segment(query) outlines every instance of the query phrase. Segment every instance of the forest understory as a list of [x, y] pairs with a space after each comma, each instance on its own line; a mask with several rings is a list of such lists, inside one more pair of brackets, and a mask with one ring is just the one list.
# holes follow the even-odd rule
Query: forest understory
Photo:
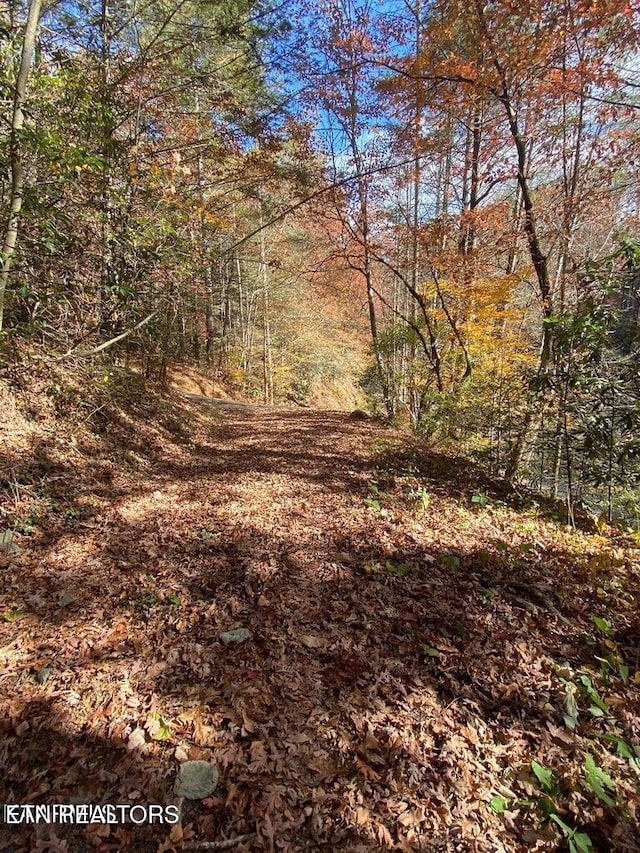
[[[221, 408], [178, 391], [154, 389], [110, 367], [101, 373], [41, 370], [3, 385], [2, 486], [2, 542], [0, 620], [1, 697], [0, 800], [11, 803], [177, 803], [182, 818], [176, 825], [1, 826], [0, 849], [10, 851], [167, 851], [219, 849], [228, 840], [239, 851], [465, 851], [640, 850], [637, 821], [639, 705], [639, 540], [584, 518], [580, 530], [568, 529], [555, 505], [488, 480], [476, 466], [370, 420], [354, 420], [345, 412], [254, 406]], [[173, 787], [181, 764], [196, 759], [217, 766], [218, 787], [201, 800], [178, 799]], [[226, 645], [219, 635], [248, 628], [248, 639]]]

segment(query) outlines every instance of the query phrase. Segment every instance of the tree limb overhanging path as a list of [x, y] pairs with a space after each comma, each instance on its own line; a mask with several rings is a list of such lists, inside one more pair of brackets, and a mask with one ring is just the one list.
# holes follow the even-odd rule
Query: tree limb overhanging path
[[[3, 667], [3, 797], [19, 802], [174, 802], [173, 787], [180, 761], [213, 761], [221, 774], [217, 790], [203, 801], [183, 802], [180, 826], [40, 827], [41, 835], [75, 850], [178, 850], [245, 837], [236, 849], [258, 851], [500, 850], [554, 849], [548, 830], [530, 818], [506, 822], [488, 807], [493, 793], [509, 793], [508, 768], [527, 768], [539, 751], [571, 763], [571, 736], [561, 731], [562, 697], [553, 693], [553, 665], [575, 651], [586, 598], [592, 594], [566, 533], [538, 518], [534, 542], [525, 524], [531, 512], [500, 503], [490, 510], [469, 502], [480, 485], [464, 464], [435, 453], [411, 455], [397, 434], [372, 422], [354, 422], [344, 413], [268, 408], [191, 396], [178, 402], [189, 429], [145, 434], [113, 465], [98, 459], [86, 473], [93, 482], [72, 479], [90, 449], [80, 443], [64, 457], [41, 448], [38, 463], [54, 483], [76, 495], [63, 524], [19, 540], [20, 551], [5, 564], [0, 641]], [[220, 633], [247, 627], [251, 638], [237, 645], [222, 643]], [[2, 843], [28, 836], [27, 828], [1, 827]], [[632, 836], [633, 828], [621, 820], [615, 831]], [[154, 462], [137, 469], [144, 453]], [[587, 562], [589, 539], [580, 542]]]

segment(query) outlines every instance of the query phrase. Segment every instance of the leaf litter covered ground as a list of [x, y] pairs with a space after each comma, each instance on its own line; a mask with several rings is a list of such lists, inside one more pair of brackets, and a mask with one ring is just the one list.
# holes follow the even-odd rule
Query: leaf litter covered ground
[[[535, 503], [487, 482], [467, 462], [407, 444], [407, 438], [372, 422], [353, 421], [346, 413], [217, 406], [182, 396], [108, 390], [87, 399], [77, 388], [47, 379], [21, 390], [3, 391], [3, 529], [12, 528], [18, 552], [1, 554], [0, 645], [2, 802], [176, 803], [173, 786], [182, 761], [208, 760], [219, 768], [219, 787], [205, 801], [183, 801], [178, 826], [0, 827], [0, 849], [14, 851], [177, 851], [244, 836], [238, 851], [507, 851], [579, 849], [586, 833], [594, 850], [638, 851], [638, 764], [632, 751], [638, 742], [638, 551], [634, 540], [611, 532], [570, 532]], [[242, 626], [252, 637], [240, 645], [223, 645], [218, 635]], [[589, 755], [606, 780], [584, 767]]]

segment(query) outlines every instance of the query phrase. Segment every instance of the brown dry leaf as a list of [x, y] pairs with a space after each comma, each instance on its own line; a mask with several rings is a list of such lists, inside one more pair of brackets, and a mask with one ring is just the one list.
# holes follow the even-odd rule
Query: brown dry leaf
[[323, 648], [327, 645], [326, 640], [322, 637], [317, 636], [313, 635], [302, 635], [300, 638], [301, 643], [307, 648], [312, 649], [319, 649]]
[[257, 732], [257, 725], [248, 715], [244, 706], [241, 710], [243, 722], [243, 734], [251, 734]]
[[127, 750], [145, 752], [152, 748], [147, 742], [144, 728], [136, 727], [130, 734], [127, 739]]
[[556, 726], [549, 720], [545, 722], [548, 729], [552, 736], [553, 740], [566, 746], [573, 747], [576, 745], [576, 736], [565, 728]]
[[357, 768], [362, 774], [364, 778], [370, 781], [379, 782], [381, 778], [379, 774], [370, 767], [366, 762], [359, 758], [355, 758], [355, 764]]
[[179, 822], [172, 825], [169, 835], [169, 840], [174, 844], [181, 843], [184, 838], [184, 831], [181, 822]]
[[470, 744], [474, 746], [478, 746], [479, 742], [478, 734], [473, 728], [466, 726], [460, 726], [460, 733]]
[[393, 839], [388, 829], [382, 823], [378, 823], [376, 827], [376, 835], [378, 840], [380, 844], [384, 845], [390, 848], [394, 845]]
[[357, 825], [362, 826], [368, 826], [371, 822], [371, 815], [369, 811], [366, 807], [362, 806], [357, 806], [355, 814], [355, 818]]

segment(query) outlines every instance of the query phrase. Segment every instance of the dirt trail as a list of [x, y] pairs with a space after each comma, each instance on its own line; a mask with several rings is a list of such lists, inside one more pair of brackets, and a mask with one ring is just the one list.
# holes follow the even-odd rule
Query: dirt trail
[[[40, 836], [69, 842], [68, 850], [180, 851], [182, 842], [212, 841], [255, 832], [257, 837], [236, 849], [256, 851], [494, 851], [530, 849], [486, 805], [504, 771], [526, 753], [532, 723], [544, 730], [543, 709], [530, 687], [552, 663], [537, 636], [544, 630], [547, 645], [567, 648], [566, 628], [534, 600], [517, 607], [506, 595], [485, 596], [481, 552], [498, 532], [506, 537], [507, 514], [477, 517], [458, 505], [468, 475], [441, 456], [427, 460], [434, 479], [428, 497], [412, 463], [396, 459], [397, 474], [374, 469], [376, 455], [395, 435], [374, 424], [349, 421], [347, 414], [226, 405], [223, 410], [191, 399], [188, 409], [199, 426], [182, 449], [157, 447], [155, 464], [144, 473], [124, 468], [83, 497], [85, 511], [62, 528], [21, 542], [22, 550], [5, 569], [3, 606], [17, 615], [0, 629], [4, 690], [1, 800], [171, 803], [177, 766], [186, 759], [213, 760], [221, 771], [218, 791], [204, 803], [184, 803], [182, 829], [163, 827], [40, 828]], [[35, 834], [1, 827], [0, 839], [13, 853], [35, 849]], [[246, 626], [252, 638], [239, 646], [222, 645], [220, 632]], [[538, 581], [535, 567], [529, 567], [528, 584]]]

